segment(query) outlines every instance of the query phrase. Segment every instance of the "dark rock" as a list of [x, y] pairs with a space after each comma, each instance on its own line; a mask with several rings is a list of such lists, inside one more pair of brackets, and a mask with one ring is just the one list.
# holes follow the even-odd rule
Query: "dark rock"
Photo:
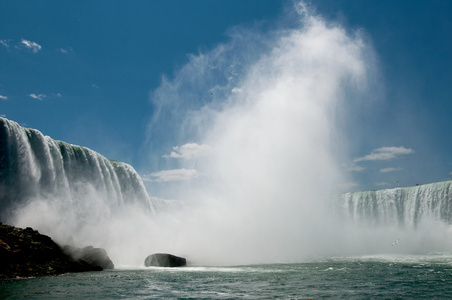
[[82, 248], [67, 245], [63, 247], [63, 251], [70, 256], [75, 260], [81, 262], [85, 262], [91, 265], [99, 267], [103, 269], [114, 269], [114, 264], [108, 256], [106, 250], [102, 248], [94, 248], [93, 246], [89, 246]]
[[145, 259], [145, 266], [147, 267], [151, 266], [164, 267], [177, 267], [186, 266], [186, 260], [185, 258], [176, 256], [171, 254], [161, 253], [158, 253], [150, 255]]
[[99, 266], [95, 266], [86, 261], [77, 261], [65, 254], [62, 250], [50, 237], [43, 235], [29, 227], [25, 229], [18, 228], [0, 223], [0, 278], [31, 277], [48, 276], [71, 272], [98, 271], [103, 269]]

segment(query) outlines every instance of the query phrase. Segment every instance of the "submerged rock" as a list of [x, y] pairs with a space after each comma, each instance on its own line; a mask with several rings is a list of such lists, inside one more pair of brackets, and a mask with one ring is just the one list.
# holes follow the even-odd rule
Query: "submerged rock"
[[145, 266], [148, 267], [152, 266], [163, 267], [177, 267], [186, 266], [186, 260], [185, 258], [176, 256], [171, 254], [163, 253], [158, 253], [150, 255], [145, 259]]
[[0, 222], [0, 278], [30, 277], [47, 276], [71, 272], [98, 271], [102, 270], [102, 267], [94, 265], [87, 261], [82, 260], [78, 261], [64, 253], [60, 246], [55, 243], [50, 237], [43, 235], [29, 227], [24, 229], [2, 224]]

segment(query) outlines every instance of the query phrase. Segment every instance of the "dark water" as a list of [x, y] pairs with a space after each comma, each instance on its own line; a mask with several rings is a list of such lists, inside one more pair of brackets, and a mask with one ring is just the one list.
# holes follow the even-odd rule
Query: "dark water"
[[353, 258], [334, 258], [305, 263], [256, 265], [225, 267], [190, 267], [175, 269], [153, 268], [143, 268], [131, 270], [121, 269], [109, 271], [62, 275], [54, 277], [25, 279], [0, 282], [0, 298], [5, 299], [159, 299], [284, 299], [452, 299], [452, 255], [437, 254], [424, 256], [377, 256]]

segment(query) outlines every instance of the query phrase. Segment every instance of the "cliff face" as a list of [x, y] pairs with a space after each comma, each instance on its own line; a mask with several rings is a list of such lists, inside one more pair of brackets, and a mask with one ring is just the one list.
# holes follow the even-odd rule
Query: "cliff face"
[[0, 279], [23, 277], [29, 277], [48, 276], [71, 272], [98, 271], [104, 269], [100, 266], [95, 265], [86, 260], [76, 260], [64, 253], [63, 251], [50, 237], [43, 235], [29, 227], [25, 229], [18, 228], [0, 223]]

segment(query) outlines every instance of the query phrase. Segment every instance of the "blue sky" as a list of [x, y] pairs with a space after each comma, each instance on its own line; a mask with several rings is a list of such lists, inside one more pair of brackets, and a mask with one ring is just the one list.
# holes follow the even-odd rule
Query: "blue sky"
[[[225, 73], [217, 74], [207, 68], [213, 66], [231, 73], [237, 87], [242, 86], [259, 59], [272, 55], [275, 41], [289, 30], [299, 30], [299, 18], [291, 1], [206, 1], [6, 1], [0, 1], [0, 115], [27, 127], [35, 128], [55, 139], [88, 147], [110, 158], [130, 163], [144, 176], [150, 190], [168, 187], [170, 182], [192, 182], [203, 178], [192, 159], [210, 147], [203, 141], [212, 140], [213, 132], [201, 126], [193, 130], [193, 121], [209, 123], [210, 118], [216, 118], [216, 124], [228, 116], [199, 115], [201, 110], [219, 110], [223, 99], [232, 99], [238, 88], [225, 95]], [[353, 40], [358, 35], [365, 46], [360, 58], [366, 65], [366, 90], [354, 93], [353, 87], [344, 87], [345, 98], [351, 98], [338, 119], [342, 139], [340, 166], [348, 178], [341, 183], [349, 190], [375, 189], [414, 185], [452, 178], [452, 117], [452, 1], [373, 1], [319, 0], [306, 2], [310, 14], [324, 21], [326, 29], [340, 28]]]

